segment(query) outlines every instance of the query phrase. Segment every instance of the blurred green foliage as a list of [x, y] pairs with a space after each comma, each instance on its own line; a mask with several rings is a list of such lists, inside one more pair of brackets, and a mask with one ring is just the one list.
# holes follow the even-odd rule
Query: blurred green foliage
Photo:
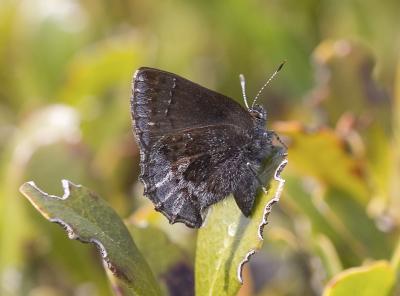
[[[238, 73], [246, 75], [249, 96], [256, 93], [266, 78], [283, 59], [289, 60], [285, 69], [263, 94], [261, 103], [267, 108], [270, 128], [275, 129], [289, 145], [289, 163], [283, 175], [287, 180], [281, 202], [270, 215], [270, 225], [266, 228], [263, 250], [253, 257], [241, 291], [242, 295], [318, 295], [346, 295], [328, 291], [336, 281], [344, 278], [343, 288], [351, 282], [345, 270], [352, 267], [375, 266], [371, 272], [380, 293], [400, 294], [400, 289], [383, 274], [394, 272], [399, 277], [400, 263], [400, 62], [400, 33], [398, 23], [399, 1], [334, 1], [330, 0], [284, 1], [199, 1], [168, 0], [164, 1], [0, 0], [0, 295], [110, 295], [111, 291], [98, 256], [92, 247], [68, 240], [56, 225], [47, 223], [19, 193], [17, 188], [25, 181], [34, 180], [44, 191], [63, 195], [58, 182], [64, 178], [88, 186], [104, 197], [120, 215], [136, 225], [150, 225], [183, 253], [186, 259], [185, 276], [193, 269], [197, 234], [181, 225], [170, 226], [142, 196], [142, 188], [138, 181], [138, 149], [132, 136], [129, 103], [131, 76], [139, 66], [152, 66], [176, 73], [241, 101]], [[183, 276], [180, 269], [171, 271], [168, 282]], [[170, 268], [149, 261], [151, 268]], [[136, 235], [146, 241], [137, 229]]]

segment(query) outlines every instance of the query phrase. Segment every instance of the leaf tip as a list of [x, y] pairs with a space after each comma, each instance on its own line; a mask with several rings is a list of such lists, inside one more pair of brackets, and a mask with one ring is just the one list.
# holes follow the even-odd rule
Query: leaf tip
[[28, 181], [24, 183], [19, 187], [19, 190], [22, 194], [26, 196], [27, 191], [33, 187], [33, 188], [37, 189], [37, 187], [35, 183], [33, 182], [35, 181]]

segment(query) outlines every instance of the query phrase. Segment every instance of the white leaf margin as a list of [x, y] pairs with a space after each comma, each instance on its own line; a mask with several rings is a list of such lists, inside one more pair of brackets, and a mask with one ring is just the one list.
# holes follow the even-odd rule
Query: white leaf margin
[[[281, 173], [288, 163], [288, 159], [284, 159], [279, 165], [275, 171], [274, 176], [274, 181], [278, 182], [278, 186], [276, 190], [275, 195], [266, 205], [264, 209], [263, 219], [261, 221], [258, 227], [258, 237], [260, 241], [264, 240], [263, 236], [263, 232], [265, 227], [268, 223], [268, 217], [272, 210], [273, 205], [279, 202], [283, 189], [286, 180], [281, 177]], [[256, 249], [251, 249], [245, 256], [243, 260], [239, 264], [237, 268], [237, 278], [240, 284], [243, 284], [243, 279], [242, 274], [244, 266], [256, 252]]]
[[[94, 244], [97, 248], [101, 256], [107, 265], [109, 265], [108, 254], [107, 250], [104, 246], [99, 240], [92, 238], [88, 240], [83, 238], [75, 233], [72, 226], [67, 223], [61, 219], [57, 218], [50, 217], [47, 213], [38, 208], [38, 205], [33, 202], [29, 197], [28, 199], [31, 203], [48, 221], [61, 225], [67, 233], [68, 238], [72, 240], [78, 240], [84, 243], [90, 243]], [[62, 197], [55, 195], [51, 195], [45, 192], [38, 187], [34, 181], [29, 181], [25, 183], [29, 185], [41, 194], [49, 198], [57, 199], [61, 200], [65, 200], [70, 197], [71, 191], [71, 186], [77, 187], [81, 189], [82, 185], [78, 185], [66, 179], [61, 180], [62, 187], [64, 192]]]

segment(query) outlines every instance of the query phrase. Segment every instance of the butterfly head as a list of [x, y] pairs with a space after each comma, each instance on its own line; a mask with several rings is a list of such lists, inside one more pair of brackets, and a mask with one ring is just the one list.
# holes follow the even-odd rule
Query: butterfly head
[[265, 125], [267, 118], [267, 114], [265, 110], [262, 106], [258, 105], [255, 105], [251, 108], [249, 108], [249, 112], [252, 117], [258, 124]]

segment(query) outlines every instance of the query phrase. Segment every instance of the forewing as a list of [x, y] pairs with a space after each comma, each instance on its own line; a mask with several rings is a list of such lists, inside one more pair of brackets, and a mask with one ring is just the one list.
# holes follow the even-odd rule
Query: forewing
[[149, 149], [162, 135], [174, 133], [181, 130], [209, 125], [226, 124], [232, 124], [244, 130], [248, 130], [253, 126], [253, 122], [248, 112], [232, 99], [201, 86], [174, 74], [151, 68], [140, 68], [135, 74], [133, 85], [133, 93], [131, 101], [131, 109], [134, 122], [135, 131], [141, 148], [145, 150]]
[[240, 177], [240, 172], [245, 170], [242, 149], [249, 140], [248, 136], [234, 125], [212, 125], [203, 127], [186, 129], [178, 133], [162, 136], [154, 145], [143, 164], [141, 178], [145, 186], [145, 193], [155, 205], [156, 209], [164, 213], [171, 223], [182, 222], [191, 227], [201, 227], [203, 220], [202, 215], [207, 207], [223, 198], [231, 192]]

